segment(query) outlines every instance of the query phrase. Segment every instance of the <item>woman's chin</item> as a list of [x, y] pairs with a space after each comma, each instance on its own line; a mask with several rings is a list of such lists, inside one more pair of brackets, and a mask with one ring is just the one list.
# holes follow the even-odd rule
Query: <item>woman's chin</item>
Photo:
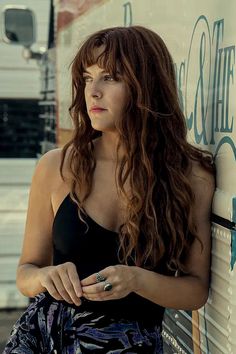
[[102, 124], [94, 123], [95, 124], [91, 124], [93, 128], [94, 129], [98, 131], [105, 132], [103, 133], [108, 132], [113, 133], [117, 132], [117, 131], [115, 127], [116, 126]]

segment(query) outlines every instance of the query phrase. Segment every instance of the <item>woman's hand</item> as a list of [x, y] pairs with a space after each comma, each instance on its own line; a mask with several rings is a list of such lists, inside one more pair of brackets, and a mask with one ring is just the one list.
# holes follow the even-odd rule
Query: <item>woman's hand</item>
[[[110, 266], [102, 270], [98, 273], [93, 274], [86, 278], [81, 281], [83, 296], [85, 298], [92, 301], [102, 301], [107, 300], [118, 299], [122, 298], [126, 296], [130, 293], [136, 290], [137, 267], [122, 265], [116, 265], [114, 266]], [[108, 291], [104, 291], [104, 286], [108, 284], [112, 284], [112, 288]], [[101, 277], [102, 278], [106, 279], [101, 281]]]
[[44, 267], [39, 269], [39, 280], [42, 286], [48, 291], [51, 296], [57, 300], [64, 300], [71, 304], [73, 303], [78, 306], [82, 303], [81, 302], [80, 298], [82, 295], [82, 291], [78, 274], [76, 268], [74, 264], [70, 262], [67, 262], [60, 265], [54, 266], [50, 266]]

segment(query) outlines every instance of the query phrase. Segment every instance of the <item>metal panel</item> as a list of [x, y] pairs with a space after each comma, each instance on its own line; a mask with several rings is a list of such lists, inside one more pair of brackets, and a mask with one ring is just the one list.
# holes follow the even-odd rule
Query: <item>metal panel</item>
[[[212, 251], [212, 272], [211, 285], [209, 297], [207, 304], [197, 312], [197, 321], [194, 320], [190, 313], [167, 309], [163, 329], [163, 336], [168, 343], [169, 349], [172, 348], [173, 352], [182, 353], [227, 354], [236, 353], [235, 336], [230, 333], [236, 333], [236, 298], [235, 294], [236, 288], [234, 271], [230, 270], [231, 253], [229, 252], [231, 245], [230, 231], [219, 225], [214, 224], [212, 230], [212, 240], [213, 244]], [[199, 334], [199, 342], [193, 334], [195, 329]]]

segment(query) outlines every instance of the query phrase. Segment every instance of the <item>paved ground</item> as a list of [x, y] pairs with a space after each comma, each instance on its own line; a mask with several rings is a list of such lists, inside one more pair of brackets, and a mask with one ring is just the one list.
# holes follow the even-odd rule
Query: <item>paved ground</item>
[[3, 350], [6, 342], [11, 330], [13, 325], [15, 322], [20, 316], [23, 311], [18, 309], [16, 310], [12, 310], [6, 311], [0, 310], [0, 352], [1, 354]]

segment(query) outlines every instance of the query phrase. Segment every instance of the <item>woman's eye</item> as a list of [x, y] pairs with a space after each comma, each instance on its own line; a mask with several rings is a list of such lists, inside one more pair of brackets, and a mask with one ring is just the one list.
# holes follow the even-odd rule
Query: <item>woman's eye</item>
[[[115, 81], [114, 77], [112, 75], [106, 74], [108, 75], [104, 75], [103, 78], [104, 81]], [[88, 75], [84, 76], [83, 75], [83, 79], [85, 83], [92, 82], [93, 80], [94, 79], [90, 76], [86, 76]]]
[[85, 82], [91, 82], [92, 80], [92, 78], [88, 76], [83, 76], [84, 83]]
[[112, 81], [115, 79], [110, 75], [105, 75], [104, 78], [106, 81]]

